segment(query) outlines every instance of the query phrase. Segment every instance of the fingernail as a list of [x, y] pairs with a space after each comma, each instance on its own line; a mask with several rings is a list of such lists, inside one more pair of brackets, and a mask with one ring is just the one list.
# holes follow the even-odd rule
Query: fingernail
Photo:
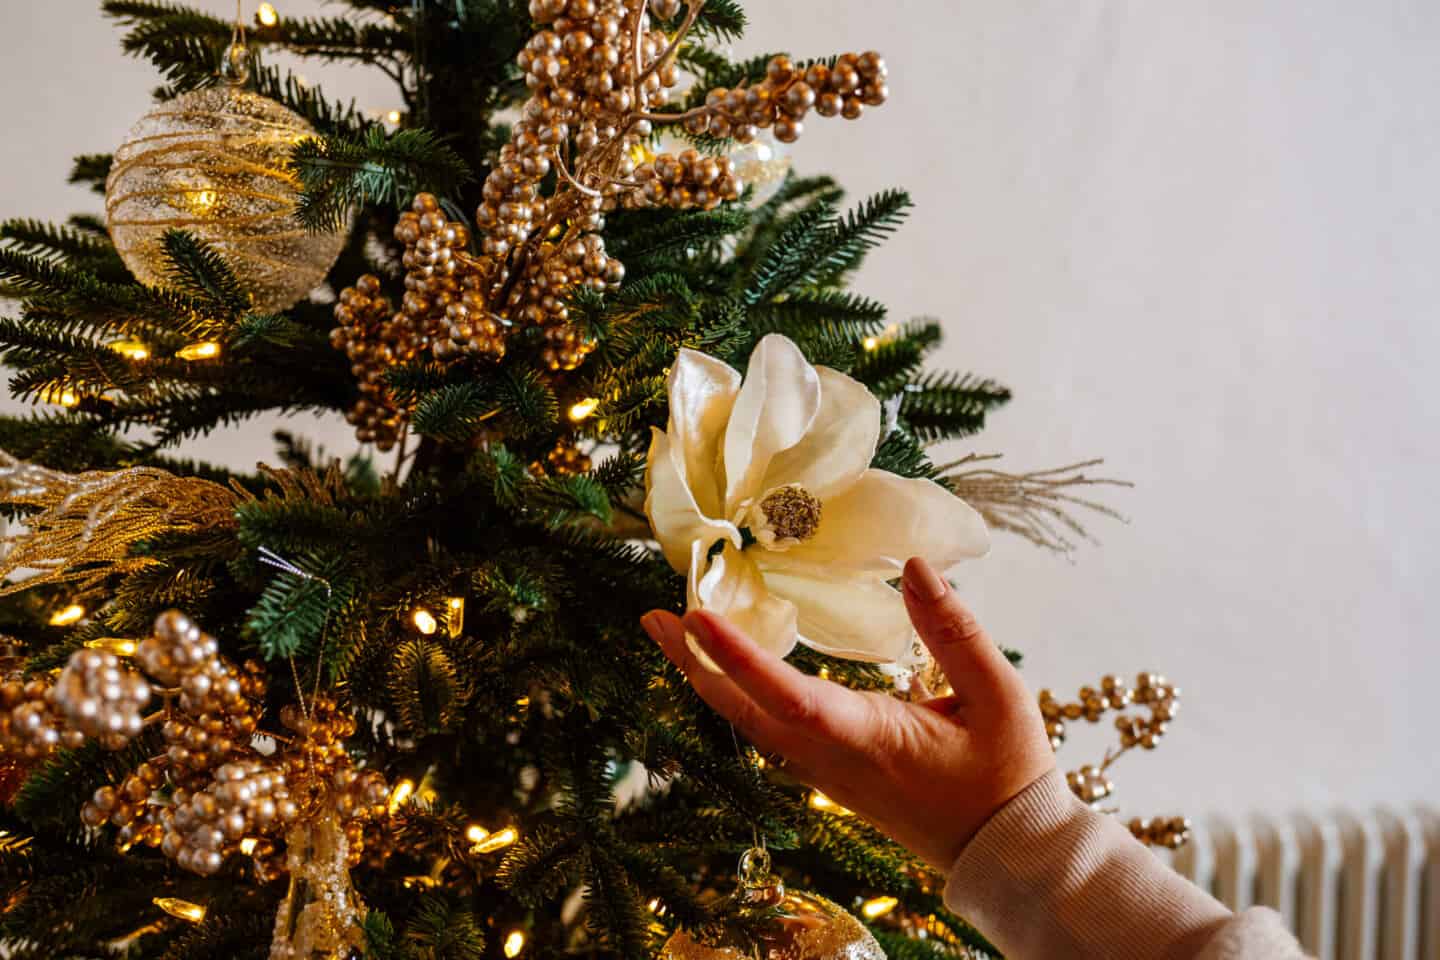
[[919, 598], [930, 601], [938, 600], [949, 591], [949, 584], [924, 558], [916, 556], [910, 559], [904, 569], [904, 584]]
[[650, 638], [657, 643], [661, 643], [664, 637], [664, 631], [660, 616], [656, 611], [652, 611], [641, 617], [640, 622], [642, 627]]

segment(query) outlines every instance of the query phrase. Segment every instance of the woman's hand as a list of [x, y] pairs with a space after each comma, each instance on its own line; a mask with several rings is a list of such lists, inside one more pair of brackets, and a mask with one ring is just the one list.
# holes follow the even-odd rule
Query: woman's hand
[[[1019, 675], [942, 578], [923, 560], [915, 557], [904, 567], [903, 592], [911, 620], [953, 687], [955, 694], [916, 705], [877, 693], [859, 692], [804, 674], [757, 645], [722, 618], [699, 610], [682, 619], [666, 611], [653, 611], [642, 618], [643, 627], [687, 677], [697, 693], [761, 750], [784, 758], [787, 771], [848, 807], [936, 868], [947, 872], [967, 842], [1002, 805], [1055, 765], [1037, 706]], [[687, 629], [724, 673], [716, 674], [699, 664], [686, 645]]]

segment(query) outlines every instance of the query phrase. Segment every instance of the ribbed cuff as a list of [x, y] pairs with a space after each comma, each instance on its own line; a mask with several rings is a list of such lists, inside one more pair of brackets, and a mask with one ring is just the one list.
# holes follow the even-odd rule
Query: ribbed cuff
[[946, 888], [948, 908], [971, 922], [1012, 960], [1064, 957], [1124, 960], [1192, 960], [1231, 915], [1227, 909], [1162, 863], [1111, 817], [1095, 813], [1071, 794], [1058, 771], [1051, 771], [1013, 798], [972, 839], [953, 866]]

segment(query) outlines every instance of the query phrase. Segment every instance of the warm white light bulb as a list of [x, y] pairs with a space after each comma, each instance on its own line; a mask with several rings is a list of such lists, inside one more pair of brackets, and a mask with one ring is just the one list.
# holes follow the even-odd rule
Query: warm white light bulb
[[188, 361], [211, 359], [219, 356], [221, 352], [221, 345], [214, 341], [202, 341], [187, 345], [176, 352], [176, 357]]
[[577, 402], [570, 407], [568, 415], [571, 420], [577, 422], [584, 420], [593, 414], [598, 407], [600, 402], [598, 398], [590, 397]]
[[393, 788], [388, 801], [388, 811], [393, 814], [402, 807], [415, 791], [415, 783], [408, 779], [402, 779]]
[[483, 854], [489, 854], [513, 845], [519, 838], [518, 832], [512, 827], [508, 827], [487, 836], [476, 842], [472, 848], [472, 853]]
[[899, 902], [897, 898], [889, 896], [881, 896], [866, 901], [861, 908], [863, 914], [867, 919], [874, 920], [886, 915], [895, 909]]
[[86, 610], [82, 605], [73, 603], [52, 614], [49, 620], [51, 626], [66, 626], [76, 623], [85, 616]]

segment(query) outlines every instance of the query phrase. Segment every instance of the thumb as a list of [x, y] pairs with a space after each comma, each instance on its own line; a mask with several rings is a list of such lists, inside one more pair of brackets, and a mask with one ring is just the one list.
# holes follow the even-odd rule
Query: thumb
[[908, 612], [914, 626], [958, 696], [965, 701], [990, 703], [1006, 698], [1017, 679], [1014, 669], [968, 608], [962, 604], [945, 579], [922, 557], [914, 557], [905, 564], [903, 579], [903, 593]]

